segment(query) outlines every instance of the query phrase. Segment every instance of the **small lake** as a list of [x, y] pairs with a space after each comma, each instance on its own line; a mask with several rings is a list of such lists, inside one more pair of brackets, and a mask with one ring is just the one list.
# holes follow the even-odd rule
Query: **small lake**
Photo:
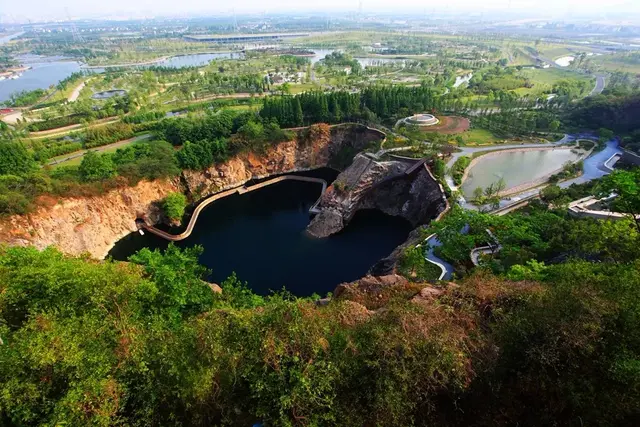
[[111, 90], [99, 92], [96, 93], [91, 96], [92, 99], [108, 99], [117, 96], [124, 96], [127, 94], [127, 90], [118, 89], [114, 89], [116, 90]]
[[153, 64], [149, 66], [157, 66], [174, 68], [191, 67], [198, 67], [208, 65], [212, 60], [227, 59], [244, 59], [244, 53], [240, 52], [222, 52], [220, 53], [211, 53], [175, 56]]
[[[357, 57], [353, 59], [355, 59], [361, 64], [363, 68], [370, 66], [379, 66], [387, 64], [395, 64], [403, 66], [405, 65], [406, 61], [402, 59], [388, 58], [369, 58]], [[334, 52], [343, 52], [339, 49], [311, 49], [314, 53], [313, 57], [308, 57], [312, 64], [314, 64], [325, 58], [328, 55]]]
[[503, 178], [508, 189], [540, 179], [561, 168], [566, 163], [575, 161], [581, 156], [569, 149], [557, 149], [550, 150], [508, 152], [496, 154], [488, 154], [480, 158], [478, 162], [470, 169], [467, 179], [462, 184], [462, 192], [466, 198], [470, 198], [473, 194], [474, 189], [478, 187], [485, 188]]
[[80, 65], [78, 62], [58, 57], [45, 57], [33, 55], [23, 55], [15, 58], [19, 63], [32, 68], [23, 72], [22, 76], [17, 79], [8, 79], [0, 81], [0, 102], [8, 100], [11, 94], [25, 90], [29, 91], [37, 89], [46, 89], [52, 85], [56, 85], [59, 81], [68, 77], [73, 73], [81, 70]]
[[[407, 221], [385, 215], [377, 211], [362, 211], [357, 213], [349, 225], [340, 233], [325, 239], [316, 239], [307, 235], [305, 231], [311, 217], [308, 211], [319, 195], [320, 184], [295, 181], [286, 181], [249, 193], [230, 196], [215, 202], [202, 212], [191, 236], [176, 244], [182, 248], [200, 244], [206, 249], [199, 261], [213, 271], [208, 280], [219, 284], [233, 272], [258, 294], [266, 295], [271, 290], [279, 290], [284, 287], [295, 295], [306, 296], [316, 293], [323, 295], [334, 290], [339, 283], [361, 279], [375, 262], [388, 255], [406, 239], [412, 227]], [[133, 233], [116, 244], [110, 253], [113, 258], [122, 260], [143, 247], [166, 249], [169, 242], [150, 233], [143, 236]], [[337, 175], [336, 171], [327, 168], [305, 173], [301, 175], [319, 177], [331, 182]]]

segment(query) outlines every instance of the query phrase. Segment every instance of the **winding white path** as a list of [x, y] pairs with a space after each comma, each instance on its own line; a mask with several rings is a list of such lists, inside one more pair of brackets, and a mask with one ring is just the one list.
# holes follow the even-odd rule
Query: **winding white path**
[[311, 213], [319, 213], [317, 207], [321, 200], [322, 196], [326, 190], [327, 184], [325, 180], [317, 178], [293, 175], [283, 175], [249, 187], [244, 186], [235, 188], [215, 194], [204, 200], [196, 207], [188, 224], [184, 232], [174, 235], [158, 229], [153, 226], [146, 223], [138, 224], [140, 228], [143, 228], [151, 233], [170, 241], [179, 241], [188, 238], [192, 233], [200, 213], [209, 205], [217, 200], [237, 193], [242, 194], [260, 189], [269, 185], [275, 184], [287, 180], [292, 180], [317, 183], [322, 184], [322, 190], [320, 195], [309, 211]]

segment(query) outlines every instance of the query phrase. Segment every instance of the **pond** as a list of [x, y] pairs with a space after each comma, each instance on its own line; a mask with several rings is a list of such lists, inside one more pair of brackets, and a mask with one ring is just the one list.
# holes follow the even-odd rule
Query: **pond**
[[183, 55], [171, 57], [159, 62], [155, 63], [149, 66], [157, 66], [174, 68], [191, 67], [193, 66], [198, 67], [208, 65], [211, 61], [221, 59], [244, 59], [244, 53], [240, 52], [222, 52], [220, 53], [210, 53], [187, 55]]
[[[326, 239], [314, 239], [304, 232], [311, 218], [308, 211], [320, 192], [319, 184], [295, 181], [284, 181], [244, 195], [233, 195], [215, 202], [202, 212], [191, 236], [176, 244], [182, 248], [200, 244], [205, 250], [199, 261], [212, 270], [209, 280], [218, 284], [234, 272], [257, 293], [265, 295], [271, 290], [279, 290], [284, 287], [295, 295], [306, 296], [316, 293], [323, 295], [334, 290], [338, 284], [362, 277], [375, 262], [389, 254], [406, 239], [412, 227], [405, 220], [388, 216], [376, 211], [359, 211], [345, 230]], [[167, 241], [148, 232], [143, 236], [133, 233], [116, 244], [109, 255], [122, 261], [142, 247], [167, 248]], [[322, 178], [330, 182], [338, 175], [332, 169], [320, 169], [302, 174]]]
[[579, 159], [580, 155], [571, 149], [559, 148], [550, 150], [520, 151], [513, 151], [487, 154], [481, 157], [478, 161], [469, 171], [468, 177], [463, 183], [461, 188], [465, 197], [470, 198], [477, 187], [485, 188], [501, 179], [505, 181], [507, 189], [522, 185], [543, 178], [561, 168], [568, 162], [573, 162]]
[[77, 61], [66, 60], [60, 57], [47, 57], [32, 55], [24, 55], [16, 57], [16, 61], [31, 68], [21, 73], [22, 75], [16, 79], [8, 79], [0, 81], [0, 102], [8, 100], [11, 94], [25, 90], [29, 91], [37, 89], [46, 89], [52, 85], [56, 85], [59, 81], [69, 77], [72, 73], [80, 71], [80, 65]]
[[113, 89], [115, 90], [110, 90], [99, 92], [96, 93], [91, 96], [92, 99], [108, 99], [117, 96], [125, 96], [127, 93], [127, 91], [122, 89]]

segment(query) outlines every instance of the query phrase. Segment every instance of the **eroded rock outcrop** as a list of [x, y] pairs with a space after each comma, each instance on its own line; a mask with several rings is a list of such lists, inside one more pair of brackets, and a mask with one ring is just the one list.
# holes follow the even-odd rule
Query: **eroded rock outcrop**
[[159, 180], [152, 182], [141, 182], [136, 186], [116, 189], [96, 197], [66, 198], [52, 200], [50, 205], [40, 207], [28, 215], [12, 216], [0, 221], [0, 241], [12, 245], [32, 245], [41, 250], [49, 246], [55, 246], [65, 253], [76, 255], [87, 252], [96, 258], [104, 258], [116, 241], [136, 230], [135, 219], [140, 216], [145, 216], [151, 221], [157, 222], [161, 216], [160, 210], [154, 202], [159, 201], [171, 192], [182, 191], [178, 180]]
[[320, 238], [327, 237], [340, 231], [346, 226], [359, 209], [378, 209], [390, 215], [403, 217], [416, 226], [424, 223], [435, 217], [446, 208], [446, 200], [441, 187], [426, 167], [419, 167], [412, 174], [407, 174], [413, 164], [399, 161], [380, 162], [370, 156], [358, 154], [351, 166], [341, 173], [325, 193], [319, 206], [321, 211], [312, 221], [306, 230], [313, 236]]
[[242, 185], [250, 179], [326, 166], [343, 151], [361, 150], [373, 141], [385, 138], [383, 133], [363, 126], [351, 125], [334, 126], [318, 125], [308, 130], [302, 130], [297, 140], [285, 142], [269, 148], [262, 154], [241, 154], [221, 164], [216, 165], [203, 172], [185, 171], [181, 179], [141, 182], [135, 186], [115, 189], [97, 197], [85, 197], [63, 198], [43, 204], [33, 212], [27, 215], [6, 217], [0, 221], [0, 242], [12, 245], [32, 245], [40, 249], [50, 246], [55, 246], [64, 252], [73, 255], [87, 253], [96, 258], [103, 259], [118, 240], [137, 230], [135, 219], [144, 215], [149, 223], [156, 223], [162, 218], [156, 204], [171, 192], [181, 191], [190, 194], [192, 199], [196, 201], [216, 192]]

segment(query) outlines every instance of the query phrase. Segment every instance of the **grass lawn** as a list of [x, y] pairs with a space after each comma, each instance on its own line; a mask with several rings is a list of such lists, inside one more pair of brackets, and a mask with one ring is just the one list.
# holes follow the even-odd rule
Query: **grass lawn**
[[[56, 168], [66, 166], [77, 166], [81, 163], [83, 156], [65, 161], [63, 161], [59, 163], [51, 165], [51, 168], [55, 169]], [[65, 155], [69, 157], [69, 154]], [[63, 158], [65, 157], [63, 156], [59, 156]]]
[[303, 83], [297, 84], [293, 83], [295, 84], [290, 84], [290, 90], [291, 94], [296, 94], [312, 90], [318, 88], [314, 83]]
[[[485, 129], [478, 128], [474, 128], [460, 134], [463, 140], [465, 145], [469, 146], [482, 145], [488, 145], [493, 144], [498, 142], [499, 140], [492, 132]], [[456, 141], [455, 137], [452, 141]]]
[[519, 88], [514, 91], [521, 96], [532, 94], [538, 95], [551, 90], [554, 84], [562, 80], [593, 80], [590, 76], [585, 75], [568, 70], [552, 68], [546, 69], [527, 69], [521, 71], [521, 75], [529, 79], [533, 84], [533, 88]]
[[601, 68], [607, 71], [618, 71], [627, 72], [635, 74], [640, 74], [640, 64], [635, 64], [625, 61], [624, 55], [602, 55], [600, 56], [590, 57], [589, 62], [596, 65]]
[[566, 56], [572, 56], [574, 55], [573, 51], [566, 47], [559, 45], [552, 45], [550, 46], [542, 44], [538, 47], [538, 51], [544, 56], [550, 59], [554, 60], [561, 57]]

